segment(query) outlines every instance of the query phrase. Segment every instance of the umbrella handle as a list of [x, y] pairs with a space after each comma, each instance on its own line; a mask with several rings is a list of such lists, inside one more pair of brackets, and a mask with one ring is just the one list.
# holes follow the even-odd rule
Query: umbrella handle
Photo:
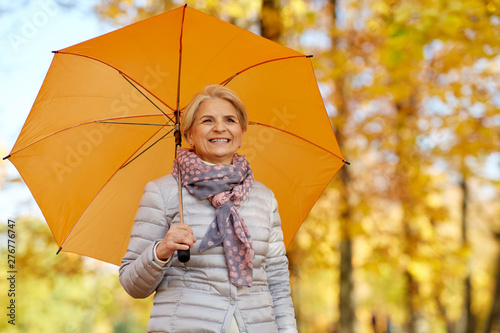
[[190, 251], [189, 249], [187, 250], [178, 250], [178, 260], [183, 263], [185, 263], [189, 261], [190, 259]]

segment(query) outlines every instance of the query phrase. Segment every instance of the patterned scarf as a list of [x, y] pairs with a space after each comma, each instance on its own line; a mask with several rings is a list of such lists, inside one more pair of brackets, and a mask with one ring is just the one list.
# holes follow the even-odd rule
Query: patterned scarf
[[190, 149], [181, 148], [178, 152], [178, 159], [174, 161], [172, 173], [174, 177], [178, 182], [178, 168], [179, 162], [181, 168], [182, 186], [186, 187], [190, 194], [201, 200], [208, 199], [216, 210], [216, 217], [209, 227], [200, 245], [200, 252], [222, 244], [223, 246], [229, 270], [229, 280], [236, 286], [244, 286], [248, 287], [252, 286], [254, 250], [252, 240], [247, 227], [237, 208], [242, 202], [246, 200], [251, 190], [253, 182], [253, 173], [244, 155], [234, 154], [231, 165], [220, 164], [216, 165], [207, 165]]

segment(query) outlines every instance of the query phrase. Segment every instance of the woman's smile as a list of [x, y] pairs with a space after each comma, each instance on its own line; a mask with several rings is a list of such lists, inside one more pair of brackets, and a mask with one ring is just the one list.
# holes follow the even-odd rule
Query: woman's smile
[[231, 142], [230, 141], [230, 139], [224, 138], [215, 138], [208, 140], [212, 143], [219, 144], [223, 144]]

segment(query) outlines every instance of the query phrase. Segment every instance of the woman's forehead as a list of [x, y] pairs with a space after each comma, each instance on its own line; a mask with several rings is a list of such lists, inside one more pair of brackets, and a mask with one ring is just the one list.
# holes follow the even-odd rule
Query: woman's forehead
[[217, 115], [230, 116], [236, 116], [238, 115], [237, 111], [232, 103], [226, 100], [216, 98], [218, 99], [210, 99], [205, 101], [201, 103], [197, 111], [196, 116], [199, 117], [207, 115], [211, 115], [213, 116]]

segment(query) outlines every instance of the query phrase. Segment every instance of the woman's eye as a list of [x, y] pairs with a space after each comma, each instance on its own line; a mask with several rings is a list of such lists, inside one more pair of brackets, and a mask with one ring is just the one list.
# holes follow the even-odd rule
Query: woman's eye
[[202, 120], [202, 123], [207, 123], [211, 122], [211, 119], [206, 119]]

